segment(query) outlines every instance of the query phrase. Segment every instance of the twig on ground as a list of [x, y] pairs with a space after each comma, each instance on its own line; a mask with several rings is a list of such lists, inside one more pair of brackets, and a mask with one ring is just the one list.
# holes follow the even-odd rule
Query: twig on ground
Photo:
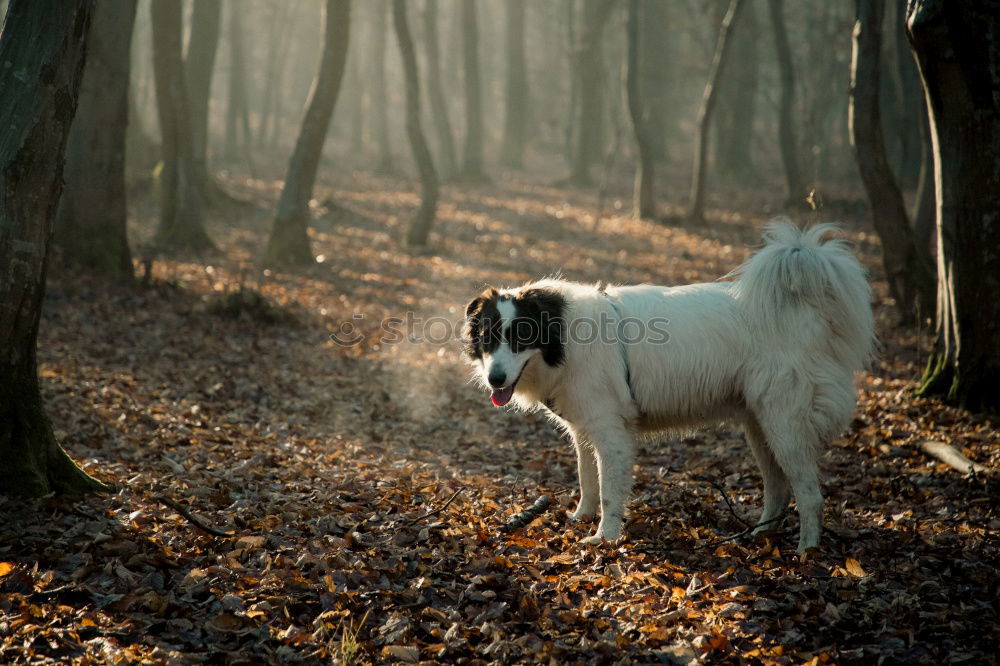
[[525, 526], [531, 522], [545, 511], [551, 504], [551, 500], [548, 495], [541, 495], [529, 508], [512, 516], [508, 520], [505, 524], [501, 526], [501, 531], [505, 532], [514, 530]]
[[987, 467], [971, 460], [955, 447], [944, 442], [927, 440], [919, 443], [918, 448], [924, 453], [944, 463], [950, 467], [965, 474], [974, 473], [985, 473], [991, 470]]
[[766, 525], [783, 520], [784, 514], [775, 518], [761, 522], [755, 525], [750, 525], [745, 529], [733, 535], [708, 543], [697, 546], [694, 549], [699, 549], [714, 548], [725, 543], [736, 540], [749, 534], [758, 527]]
[[727, 495], [725, 488], [715, 481], [709, 478], [694, 474], [688, 474], [694, 480], [707, 483], [720, 493], [731, 513], [735, 519], [747, 528], [751, 529], [757, 526], [753, 526], [737, 514], [734, 506]]
[[228, 532], [220, 530], [209, 525], [192, 514], [187, 508], [168, 498], [161, 496], [157, 496], [153, 498], [160, 503], [176, 511], [196, 527], [214, 536], [223, 537], [231, 537], [235, 536], [235, 532]]
[[422, 515], [410, 520], [406, 525], [412, 525], [424, 519], [440, 513], [446, 509], [457, 497], [465, 488], [461, 487], [453, 493], [453, 495], [441, 506]]

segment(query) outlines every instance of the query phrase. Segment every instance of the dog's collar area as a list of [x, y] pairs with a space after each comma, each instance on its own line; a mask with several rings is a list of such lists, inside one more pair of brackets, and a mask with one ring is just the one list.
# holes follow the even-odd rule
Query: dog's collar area
[[615, 333], [618, 346], [620, 350], [625, 371], [625, 378], [631, 400], [633, 405], [637, 406], [635, 393], [632, 385], [629, 360], [627, 350], [624, 343], [620, 338], [619, 324], [624, 318], [620, 309], [619, 303], [607, 293], [606, 289], [608, 285], [602, 281], [598, 286], [598, 290], [607, 300], [612, 309], [616, 318], [615, 327]]

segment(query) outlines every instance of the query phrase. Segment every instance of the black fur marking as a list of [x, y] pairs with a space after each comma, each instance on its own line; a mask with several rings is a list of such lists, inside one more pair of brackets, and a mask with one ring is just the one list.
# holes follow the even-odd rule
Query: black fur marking
[[560, 366], [565, 360], [566, 327], [565, 316], [566, 302], [564, 297], [555, 290], [543, 288], [529, 288], [518, 293], [514, 300], [516, 314], [511, 326], [509, 337], [512, 351], [517, 352], [524, 349], [537, 348], [541, 350], [543, 359], [550, 366]]
[[489, 287], [477, 297], [470, 302], [466, 309], [466, 321], [463, 330], [462, 340], [465, 354], [474, 359], [481, 359], [485, 353], [495, 351], [501, 340], [500, 331], [501, 319], [497, 306], [498, 291], [494, 287]]

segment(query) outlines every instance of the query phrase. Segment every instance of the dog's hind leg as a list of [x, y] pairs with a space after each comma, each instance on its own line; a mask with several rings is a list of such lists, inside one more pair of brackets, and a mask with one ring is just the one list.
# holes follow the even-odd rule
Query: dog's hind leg
[[577, 455], [578, 473], [580, 488], [580, 499], [576, 510], [569, 515], [570, 519], [578, 521], [589, 520], [596, 516], [600, 503], [600, 494], [598, 468], [594, 447], [576, 432], [572, 436]]
[[766, 436], [754, 416], [749, 415], [745, 422], [745, 431], [746, 439], [762, 475], [764, 500], [762, 513], [753, 534], [776, 529], [780, 518], [788, 508], [791, 493], [788, 481], [767, 443]]
[[820, 486], [817, 459], [820, 448], [818, 438], [807, 419], [785, 416], [760, 421], [770, 449], [789, 482], [795, 497], [800, 521], [799, 541], [797, 550], [801, 555], [806, 549], [818, 547], [822, 525], [822, 508], [823, 498]]
[[596, 457], [599, 476], [601, 517], [597, 530], [593, 536], [583, 539], [584, 543], [599, 544], [603, 540], [613, 541], [621, 536], [626, 501], [631, 489], [632, 481], [632, 468], [635, 452], [635, 443], [632, 435], [625, 427], [623, 423], [603, 422], [598, 424], [588, 424], [584, 434], [586, 440], [592, 443]]

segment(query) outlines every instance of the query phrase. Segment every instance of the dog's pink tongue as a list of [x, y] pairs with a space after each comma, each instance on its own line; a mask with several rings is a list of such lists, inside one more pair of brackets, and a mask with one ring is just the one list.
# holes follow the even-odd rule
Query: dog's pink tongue
[[494, 405], [498, 407], [506, 405], [512, 398], [514, 391], [514, 387], [510, 386], [502, 389], [493, 389], [491, 395], [491, 400]]

